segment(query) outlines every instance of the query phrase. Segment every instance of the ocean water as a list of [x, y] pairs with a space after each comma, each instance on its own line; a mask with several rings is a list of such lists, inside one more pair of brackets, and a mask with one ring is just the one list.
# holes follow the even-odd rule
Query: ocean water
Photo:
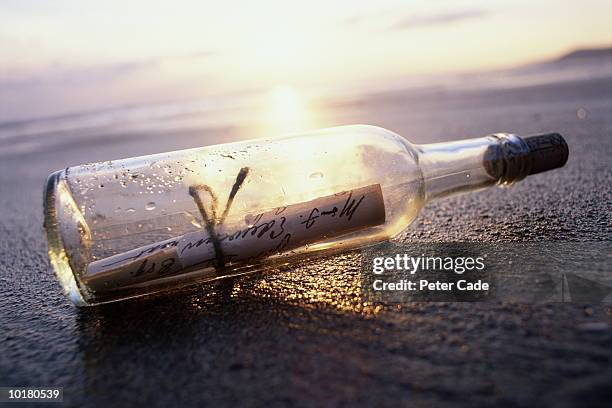
[[[461, 100], [460, 108], [466, 108], [465, 102], [469, 100], [469, 108], [494, 109], [496, 105], [490, 105], [490, 99], [500, 98], [503, 105], [522, 104], [520, 100], [512, 99], [517, 92], [532, 89], [530, 102], [544, 104], [546, 110], [552, 106], [569, 105], [581, 115], [581, 95], [559, 95], [559, 100], [552, 100], [550, 91], [560, 90], [577, 83], [610, 83], [612, 76], [612, 58], [599, 58], [594, 60], [564, 61], [550, 62], [494, 72], [412, 77], [400, 80], [350, 86], [309, 89], [305, 90], [284, 86], [269, 90], [194, 100], [157, 103], [143, 103], [91, 111], [69, 113], [58, 116], [18, 120], [0, 119], [0, 157], [49, 152], [81, 144], [108, 144], [151, 139], [158, 145], [173, 148], [172, 144], [163, 143], [163, 139], [191, 137], [190, 147], [258, 137], [264, 137], [344, 124], [361, 123], [391, 125], [392, 130], [419, 129], [420, 119], [434, 111], [447, 110], [450, 117], [457, 112], [456, 101]], [[407, 123], [401, 119], [412, 117], [412, 123]], [[419, 141], [420, 134], [411, 136]], [[143, 154], [151, 150], [144, 149]]]

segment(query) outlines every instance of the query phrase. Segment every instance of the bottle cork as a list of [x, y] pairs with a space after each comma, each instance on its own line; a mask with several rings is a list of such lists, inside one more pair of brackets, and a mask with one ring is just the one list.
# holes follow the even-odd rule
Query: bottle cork
[[564, 166], [568, 159], [569, 151], [568, 146], [563, 137], [557, 133], [548, 133], [521, 137], [511, 134], [498, 134], [494, 135], [498, 143], [491, 145], [484, 154], [483, 165], [488, 174], [493, 178], [504, 184], [510, 184], [529, 176]]
[[531, 163], [531, 167], [528, 174], [531, 175], [562, 167], [566, 164], [569, 154], [569, 149], [567, 144], [563, 137], [558, 133], [548, 133], [528, 136], [522, 138], [529, 148], [528, 156]]

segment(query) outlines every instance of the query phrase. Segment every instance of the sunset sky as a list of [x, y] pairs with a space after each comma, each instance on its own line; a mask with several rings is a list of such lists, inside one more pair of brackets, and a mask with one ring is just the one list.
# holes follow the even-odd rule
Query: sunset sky
[[608, 46], [612, 44], [612, 0], [559, 1], [551, 0], [533, 1], [526, 0], [346, 1], [314, 0], [302, 2], [260, 0], [251, 2], [122, 0], [84, 1], [57, 0], [46, 2], [30, 0], [3, 0], [0, 4], [0, 121], [109, 107], [124, 104], [199, 98], [288, 86], [301, 89], [311, 87], [353, 87], [416, 75], [487, 70], [518, 65], [554, 57], [578, 47]]

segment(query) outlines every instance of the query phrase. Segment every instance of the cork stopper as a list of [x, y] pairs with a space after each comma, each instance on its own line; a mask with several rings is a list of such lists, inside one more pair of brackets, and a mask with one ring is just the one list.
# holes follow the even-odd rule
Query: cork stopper
[[531, 175], [562, 167], [566, 164], [569, 154], [569, 149], [567, 144], [563, 137], [557, 133], [548, 133], [523, 137], [522, 138], [529, 148], [528, 156], [531, 163], [531, 167], [528, 175]]
[[483, 165], [488, 174], [502, 184], [511, 184], [531, 175], [543, 172], [564, 166], [568, 159], [569, 152], [568, 145], [559, 133], [551, 133], [520, 137], [513, 134], [502, 133], [491, 135], [495, 142], [484, 152]]

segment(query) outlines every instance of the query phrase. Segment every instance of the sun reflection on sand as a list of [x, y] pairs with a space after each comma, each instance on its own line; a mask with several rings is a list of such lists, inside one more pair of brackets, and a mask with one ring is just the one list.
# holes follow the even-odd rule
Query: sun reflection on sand
[[[253, 295], [263, 298], [274, 299], [306, 309], [315, 308], [326, 308], [333, 309], [343, 312], [355, 313], [367, 316], [381, 313], [383, 307], [363, 298], [359, 265], [361, 261], [359, 253], [338, 254], [332, 258], [310, 259], [293, 268], [281, 268], [263, 276], [255, 282], [245, 286], [242, 295]], [[397, 307], [392, 305], [386, 309]]]

